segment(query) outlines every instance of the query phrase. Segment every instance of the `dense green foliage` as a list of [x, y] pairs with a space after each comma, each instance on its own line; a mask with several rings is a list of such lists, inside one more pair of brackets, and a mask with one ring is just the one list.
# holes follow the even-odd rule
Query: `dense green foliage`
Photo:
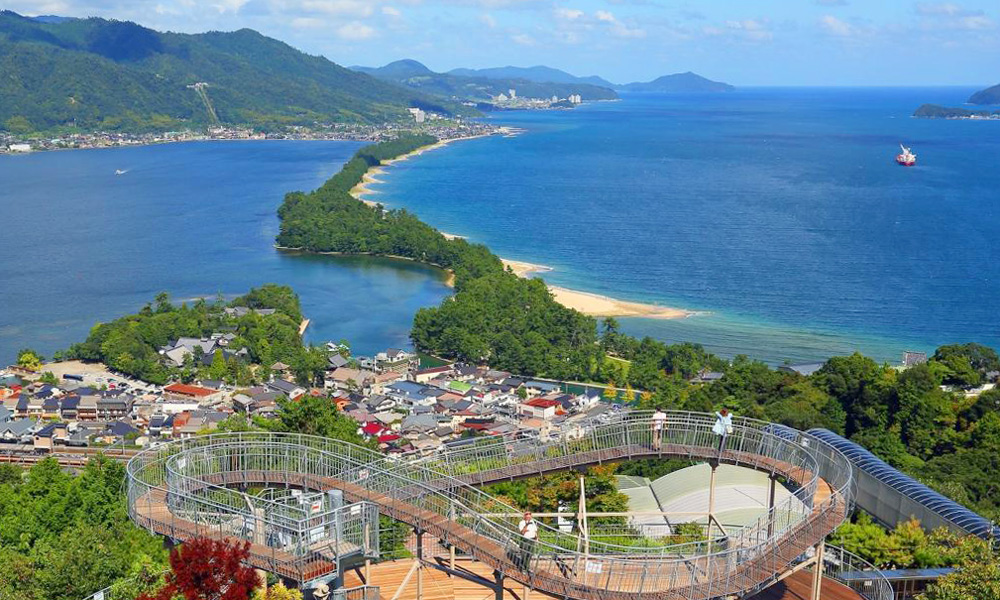
[[918, 596], [919, 600], [1000, 600], [1000, 561], [990, 543], [971, 536], [959, 541], [953, 549], [958, 558], [955, 562], [962, 566], [958, 570], [937, 580], [922, 594]]
[[54, 459], [45, 459], [26, 472], [7, 465], [0, 467], [0, 598], [23, 600], [79, 600], [119, 580], [129, 580], [139, 573], [160, 572], [166, 567], [167, 555], [160, 538], [153, 537], [131, 524], [126, 513], [124, 496], [121, 492], [124, 480], [124, 465], [111, 459], [94, 458], [78, 477], [64, 473]]
[[214, 123], [200, 91], [187, 87], [200, 82], [209, 84], [205, 92], [220, 123], [249, 124], [268, 129], [287, 124], [311, 125], [316, 122], [377, 121], [405, 117], [406, 107], [417, 106], [448, 114], [456, 107], [416, 91], [393, 85], [339, 66], [322, 57], [306, 55], [285, 44], [248, 29], [228, 33], [216, 32], [194, 35], [157, 32], [132, 23], [97, 19], [73, 19], [56, 23], [42, 22], [7, 11], [0, 12], [0, 99], [0, 128], [19, 134], [71, 125], [88, 130], [160, 131]]
[[281, 224], [277, 242], [280, 246], [318, 252], [387, 255], [407, 258], [453, 270], [460, 282], [486, 272], [503, 270], [499, 261], [484, 246], [471, 244], [461, 239], [449, 240], [405, 210], [386, 211], [379, 207], [367, 205], [351, 196], [350, 190], [360, 182], [367, 171], [385, 161], [434, 143], [437, 139], [426, 135], [408, 135], [401, 138], [364, 147], [333, 177], [318, 189], [310, 193], [296, 192], [287, 194], [278, 212]]
[[915, 519], [901, 523], [891, 530], [887, 530], [875, 523], [866, 513], [859, 513], [855, 519], [845, 523], [829, 536], [831, 542], [859, 556], [879, 568], [895, 569], [952, 567], [962, 564], [963, 554], [961, 538], [943, 528], [932, 532], [925, 531]]
[[[245, 385], [267, 379], [268, 367], [278, 361], [288, 364], [303, 383], [311, 383], [321, 376], [326, 364], [325, 350], [303, 345], [298, 329], [302, 317], [298, 298], [288, 286], [266, 285], [228, 303], [199, 300], [191, 305], [185, 303], [178, 307], [170, 303], [166, 294], [160, 294], [152, 304], [147, 304], [139, 313], [96, 325], [85, 342], [72, 346], [62, 358], [101, 361], [114, 370], [154, 383], [162, 384], [174, 379], [189, 381], [197, 377], [225, 379], [235, 384]], [[179, 337], [203, 338], [217, 332], [231, 332], [237, 336], [227, 348], [235, 352], [245, 347], [250, 355], [247, 361], [234, 358], [223, 360], [221, 353], [216, 353], [210, 368], [197, 363], [191, 354], [183, 368], [174, 368], [164, 363], [158, 349]], [[238, 318], [227, 316], [223, 310], [226, 306], [276, 309], [275, 315], [263, 316], [252, 313]]]
[[548, 99], [554, 96], [565, 98], [573, 94], [579, 94], [584, 101], [603, 100], [612, 100], [618, 98], [617, 94], [608, 87], [579, 82], [565, 83], [542, 81], [534, 81], [518, 78], [505, 78], [469, 76], [452, 73], [435, 73], [419, 62], [412, 60], [400, 60], [378, 68], [353, 67], [357, 70], [371, 75], [379, 79], [400, 84], [413, 89], [443, 97], [477, 101], [489, 101], [501, 94], [508, 94], [510, 89], [515, 89], [518, 97]]

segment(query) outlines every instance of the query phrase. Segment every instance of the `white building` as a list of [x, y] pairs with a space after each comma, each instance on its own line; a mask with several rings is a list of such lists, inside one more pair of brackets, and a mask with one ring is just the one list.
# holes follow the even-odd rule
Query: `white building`
[[409, 108], [408, 110], [414, 118], [416, 123], [421, 123], [425, 122], [426, 118], [426, 112], [418, 108]]
[[15, 152], [24, 153], [33, 151], [30, 144], [23, 143], [21, 144], [10, 144], [7, 149], [11, 152]]
[[509, 95], [511, 99], [516, 99], [517, 96], [516, 91], [516, 90], [512, 88], [510, 89], [509, 90]]

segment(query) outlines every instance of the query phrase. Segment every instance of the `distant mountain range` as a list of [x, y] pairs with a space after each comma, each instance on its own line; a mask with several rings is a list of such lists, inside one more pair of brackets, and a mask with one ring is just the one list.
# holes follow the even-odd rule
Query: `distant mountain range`
[[460, 68], [451, 70], [447, 74], [465, 77], [510, 80], [515, 79], [543, 83], [553, 83], [586, 84], [613, 89], [616, 85], [598, 76], [578, 77], [561, 70], [545, 66], [536, 66], [527, 68], [509, 66], [503, 67], [480, 69], [472, 69]]
[[538, 81], [524, 78], [490, 76], [470, 76], [450, 73], [436, 73], [416, 60], [404, 59], [377, 68], [356, 66], [350, 68], [385, 81], [400, 84], [412, 89], [458, 101], [488, 102], [501, 94], [508, 94], [510, 89], [514, 89], [519, 97], [532, 98], [549, 98], [553, 96], [565, 98], [572, 94], [579, 94], [584, 101], [617, 99], [617, 94], [608, 87], [602, 87], [591, 83]]
[[972, 104], [983, 105], [996, 105], [1000, 104], [1000, 84], [999, 84], [977, 92], [969, 98], [968, 102]]
[[9, 11], [0, 11], [0, 129], [22, 133], [73, 124], [86, 129], [129, 130], [158, 130], [213, 123], [250, 124], [265, 128], [288, 124], [342, 121], [376, 122], [406, 116], [407, 107], [419, 107], [446, 113], [470, 110], [409, 88], [394, 85], [342, 67], [324, 58], [307, 55], [283, 43], [247, 29], [229, 33], [213, 32], [194, 35], [161, 33], [130, 22], [52, 17], [27, 18]]
[[643, 92], [679, 93], [710, 92], [722, 92], [731, 91], [735, 88], [728, 84], [713, 81], [691, 72], [663, 76], [650, 82], [638, 82], [622, 85], [613, 83], [598, 76], [578, 77], [561, 70], [545, 66], [537, 66], [527, 68], [508, 66], [495, 68], [477, 69], [452, 69], [448, 74], [457, 76], [507, 80], [516, 79], [538, 82], [544, 82], [594, 85], [616, 90]]

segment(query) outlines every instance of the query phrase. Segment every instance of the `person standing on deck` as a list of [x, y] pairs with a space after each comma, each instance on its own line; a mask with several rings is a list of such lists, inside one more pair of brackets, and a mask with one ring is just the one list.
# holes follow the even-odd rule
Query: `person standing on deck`
[[732, 417], [727, 409], [725, 408], [716, 413], [716, 421], [711, 430], [719, 437], [719, 444], [718, 449], [720, 453], [724, 451], [727, 436], [733, 432]]
[[538, 528], [537, 523], [533, 520], [531, 511], [524, 513], [523, 518], [518, 524], [517, 528], [522, 537], [521, 546], [520, 568], [526, 571], [529, 567], [534, 548], [538, 535]]
[[665, 427], [667, 416], [660, 408], [657, 408], [652, 417], [652, 424], [651, 422], [653, 440], [652, 446], [655, 451], [660, 451], [662, 442], [662, 434]]

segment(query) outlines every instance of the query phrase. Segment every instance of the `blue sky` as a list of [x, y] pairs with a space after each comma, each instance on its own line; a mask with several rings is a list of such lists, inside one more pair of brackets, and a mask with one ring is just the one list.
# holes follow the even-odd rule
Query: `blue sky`
[[90, 15], [132, 20], [154, 28], [189, 33], [250, 27], [312, 54], [321, 54], [341, 64], [379, 65], [401, 58], [416, 58], [438, 72], [452, 68], [546, 64], [580, 75], [597, 74], [616, 82], [647, 80], [663, 74], [689, 70], [738, 85], [984, 85], [1000, 82], [1000, 1], [828, 0], [181, 0], [6, 0], [3, 7], [26, 14]]

